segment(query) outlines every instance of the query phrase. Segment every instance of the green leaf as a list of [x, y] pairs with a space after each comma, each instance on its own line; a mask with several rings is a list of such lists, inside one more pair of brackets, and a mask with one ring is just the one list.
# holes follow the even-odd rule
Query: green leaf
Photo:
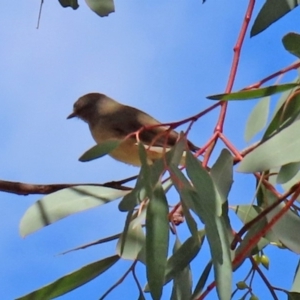
[[233, 181], [233, 158], [231, 154], [227, 149], [223, 149], [220, 155], [215, 163], [212, 167], [210, 171], [210, 176], [211, 176], [223, 203], [225, 203], [227, 200], [228, 195], [230, 191]]
[[91, 148], [84, 153], [79, 159], [79, 161], [84, 162], [90, 161], [104, 156], [108, 154], [116, 148], [118, 147], [121, 142], [121, 141], [114, 140], [110, 140], [101, 144], [96, 145]]
[[294, 292], [287, 292], [288, 296], [288, 300], [300, 300], [300, 293]]
[[203, 289], [205, 285], [211, 270], [212, 266], [212, 261], [209, 261], [205, 268], [204, 269], [200, 277], [198, 282], [197, 283], [194, 291], [192, 295], [192, 299], [195, 299], [199, 297], [202, 292]]
[[244, 137], [246, 142], [248, 142], [258, 133], [265, 127], [267, 123], [269, 110], [270, 102], [270, 98], [269, 96], [261, 99], [257, 104], [252, 111], [249, 116], [246, 124], [245, 135]]
[[288, 84], [275, 85], [267, 87], [249, 90], [243, 90], [238, 92], [234, 92], [229, 94], [228, 93], [209, 96], [206, 98], [213, 100], [220, 100], [224, 101], [235, 100], [248, 100], [255, 99], [272, 95], [278, 93], [286, 91], [296, 87], [300, 85], [296, 83], [286, 83]]
[[277, 177], [276, 180], [278, 184], [282, 184], [287, 182], [293, 178], [298, 172], [300, 168], [300, 162], [295, 162], [297, 163], [291, 163], [284, 165], [281, 167]]
[[[262, 212], [262, 208], [253, 205], [240, 205], [233, 207], [235, 212], [242, 222], [245, 224], [253, 219]], [[235, 253], [236, 256], [243, 252], [246, 246], [250, 243], [252, 238], [257, 235], [257, 233], [267, 226], [267, 221], [265, 217], [256, 223], [248, 230], [246, 234], [243, 238]], [[269, 240], [265, 238], [261, 238], [258, 243], [248, 250], [248, 252], [240, 262], [235, 266], [234, 270], [236, 270], [244, 261], [249, 255], [253, 255], [257, 253], [269, 244]]]
[[60, 3], [62, 7], [70, 7], [74, 9], [75, 11], [79, 6], [77, 0], [59, 0]]
[[39, 300], [52, 299], [65, 294], [79, 287], [92, 280], [103, 273], [115, 264], [119, 259], [119, 255], [113, 255], [115, 256], [108, 257], [104, 259], [90, 264], [85, 266], [78, 270], [65, 276], [42, 288], [24, 296], [16, 299], [17, 300]]
[[[161, 176], [165, 168], [165, 164], [164, 163], [163, 158], [157, 160], [151, 165], [148, 164], [146, 150], [143, 144], [139, 143], [139, 152], [141, 163], [142, 164], [138, 178], [135, 186], [133, 190], [122, 199], [119, 205], [119, 211], [129, 211], [133, 209], [145, 199], [150, 194], [152, 194], [152, 189], [156, 184], [156, 183], [160, 181]], [[165, 188], [169, 188], [170, 183], [169, 182], [165, 184]], [[172, 154], [172, 150], [165, 154], [167, 156]]]
[[300, 113], [300, 96], [298, 92], [297, 94], [297, 90], [293, 90], [294, 95], [288, 94], [285, 96], [285, 100], [277, 111], [275, 115], [269, 125], [266, 131], [263, 136], [263, 140], [267, 139], [271, 136], [283, 129], [289, 126], [297, 119]]
[[164, 282], [164, 276], [166, 267], [168, 250], [169, 236], [168, 204], [163, 190], [161, 185], [157, 184], [156, 188], [154, 189], [148, 205], [146, 217], [146, 259], [147, 269], [146, 271], [151, 295], [154, 300], [160, 299]]
[[20, 222], [20, 233], [23, 237], [35, 231], [73, 214], [105, 204], [115, 200], [127, 194], [128, 191], [119, 190], [106, 187], [85, 185], [63, 189], [50, 194], [39, 200], [30, 207], [28, 209], [23, 216]]
[[[300, 227], [300, 217], [295, 213], [289, 210], [272, 226], [272, 231], [277, 237], [286, 247], [299, 254], [300, 252], [300, 237], [297, 230], [294, 229]], [[279, 204], [279, 205], [275, 207], [272, 211], [267, 214], [266, 217], [269, 223], [285, 206], [284, 202]], [[263, 189], [264, 195], [266, 199], [266, 203], [270, 205], [274, 203], [277, 199], [271, 192], [264, 188]]]
[[291, 163], [300, 161], [300, 138], [299, 134], [300, 130], [300, 124], [299, 120], [298, 120], [269, 139], [260, 145], [255, 149], [243, 158], [238, 168], [238, 172], [249, 173], [260, 172], [268, 170], [272, 168], [284, 165]]
[[98, 15], [101, 17], [107, 16], [111, 13], [115, 11], [114, 5], [114, 1], [112, 0], [85, 0], [87, 4], [90, 8], [93, 11]]
[[165, 284], [172, 280], [178, 273], [184, 270], [197, 255], [201, 248], [204, 238], [205, 232], [202, 230], [198, 232], [197, 240], [194, 236], [189, 237], [183, 244], [177, 247], [177, 249], [169, 259], [168, 259], [166, 268], [165, 277]]
[[[179, 271], [174, 274], [173, 286], [172, 291], [171, 300], [183, 300], [190, 299], [192, 290], [192, 275], [191, 270], [189, 265], [188, 265]], [[176, 238], [173, 250], [173, 255], [174, 255], [178, 252], [182, 245], [181, 244], [178, 238]]]
[[258, 34], [263, 31], [267, 28], [272, 24], [289, 12], [299, 5], [299, 0], [267, 0], [264, 4], [253, 24], [250, 35], [252, 37]]
[[300, 58], [300, 35], [296, 33], [289, 33], [283, 37], [282, 41], [285, 48], [288, 51], [292, 54]]
[[[233, 206], [232, 208], [241, 221], [245, 224], [246, 224], [256, 217], [261, 213], [262, 213], [263, 209], [262, 207], [254, 205], [239, 205], [237, 206]], [[261, 238], [261, 239], [256, 246], [256, 248], [252, 253], [256, 254], [257, 252], [261, 250], [267, 245], [270, 243], [279, 243], [279, 241], [271, 230], [270, 232], [266, 233], [265, 237]], [[266, 227], [267, 225], [267, 221], [266, 217], [264, 217], [259, 221], [263, 223], [262, 227]], [[259, 189], [260, 193], [261, 189]]]
[[[138, 255], [145, 243], [145, 236], [143, 231], [141, 225], [134, 224], [131, 222], [128, 227], [128, 229], [125, 235], [125, 229], [121, 236], [117, 244], [117, 252], [123, 259], [136, 260], [138, 256]], [[124, 244], [123, 248], [122, 244]]]
[[300, 271], [299, 264], [300, 266], [300, 261], [298, 261], [298, 264], [296, 268], [294, 276], [293, 283], [291, 290], [291, 292], [295, 292], [300, 293]]
[[[189, 152], [187, 152], [186, 161], [186, 171], [197, 193], [197, 198], [195, 199], [193, 195], [191, 200], [201, 204], [202, 209], [196, 211], [196, 214], [200, 216], [202, 220], [204, 220], [206, 234], [210, 247], [213, 262], [216, 281], [217, 292], [220, 299], [230, 299], [231, 292], [232, 272], [231, 256], [226, 224], [222, 216], [222, 203], [212, 179], [208, 173], [194, 156]], [[201, 207], [194, 202], [194, 207]]]

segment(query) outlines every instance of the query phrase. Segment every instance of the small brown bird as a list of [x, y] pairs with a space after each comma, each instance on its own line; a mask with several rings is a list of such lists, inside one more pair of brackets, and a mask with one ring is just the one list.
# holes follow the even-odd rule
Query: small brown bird
[[[125, 139], [129, 134], [137, 131], [143, 127], [150, 127], [161, 123], [146, 113], [133, 107], [121, 104], [103, 94], [97, 93], [89, 93], [79, 98], [74, 104], [73, 112], [66, 119], [77, 117], [88, 123], [92, 135], [95, 141], [99, 144], [112, 140], [118, 140], [122, 141], [120, 145], [108, 154], [115, 159], [131, 165], [140, 166], [141, 164], [135, 135]], [[139, 138], [142, 143], [151, 147], [146, 147], [149, 162], [162, 157], [164, 150], [168, 151], [176, 142], [179, 136], [177, 132], [172, 130], [167, 132], [169, 126], [159, 126], [144, 130], [139, 133]], [[188, 140], [188, 146], [190, 150], [195, 151], [200, 149]]]

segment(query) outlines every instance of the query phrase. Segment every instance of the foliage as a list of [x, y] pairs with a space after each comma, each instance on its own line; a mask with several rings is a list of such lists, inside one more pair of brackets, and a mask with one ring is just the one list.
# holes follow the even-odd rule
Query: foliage
[[[21, 235], [25, 236], [68, 216], [120, 199], [119, 210], [127, 215], [123, 231], [96, 243], [101, 244], [117, 240], [117, 253], [85, 266], [19, 299], [52, 299], [81, 286], [107, 271], [122, 258], [133, 261], [130, 268], [115, 285], [111, 287], [102, 299], [131, 273], [139, 290], [139, 299], [145, 299], [144, 293], [150, 292], [152, 299], [160, 299], [165, 285], [172, 281], [173, 286], [171, 299], [204, 299], [215, 286], [220, 300], [230, 299], [238, 292], [243, 292], [242, 299], [256, 299], [253, 277], [257, 275], [261, 277], [274, 299], [278, 299], [277, 292], [286, 293], [289, 299], [300, 299], [300, 271], [296, 269], [292, 289], [288, 291], [272, 286], [260, 268], [269, 268], [269, 260], [264, 252], [266, 247], [274, 247], [300, 253], [300, 239], [295, 229], [300, 225], [299, 207], [297, 203], [300, 193], [300, 127], [299, 76], [291, 83], [263, 85], [280, 75], [299, 68], [299, 61], [239, 91], [231, 92], [239, 55], [254, 6], [254, 1], [249, 0], [249, 5], [237, 45], [227, 89], [224, 93], [208, 96], [209, 100], [218, 100], [207, 109], [181, 122], [192, 124], [216, 108], [222, 108], [213, 135], [195, 155], [188, 150], [186, 136], [182, 133], [176, 145], [161, 158], [150, 165], [147, 161], [145, 145], [138, 144], [142, 165], [134, 187], [130, 190], [101, 186], [85, 185], [66, 188], [47, 195], [29, 208], [21, 220], [20, 229]], [[223, 133], [226, 109], [231, 101], [246, 101], [260, 99], [248, 119], [245, 135], [247, 142], [261, 132], [261, 140], [240, 152]], [[298, 5], [298, 1], [286, 0], [267, 0], [256, 17], [250, 36], [259, 34]], [[256, 204], [229, 206], [230, 192], [233, 182], [233, 166], [238, 164], [237, 170], [256, 178]], [[211, 252], [211, 259], [198, 277], [193, 276], [190, 264], [200, 253], [206, 238]], [[94, 147], [81, 156], [80, 161], [90, 161], [107, 154], [119, 145], [114, 142]], [[300, 34], [288, 33], [282, 39], [283, 47], [292, 55], [300, 58]], [[113, 0], [86, 0], [89, 7], [100, 16], [105, 16], [114, 11]], [[246, 277], [236, 282], [236, 288], [232, 291], [234, 271], [240, 268], [248, 260], [251, 265]], [[143, 290], [135, 273], [136, 264], [145, 265], [148, 283]], [[236, 234], [231, 227], [229, 212], [230, 208], [245, 225]], [[177, 190], [179, 201], [171, 210], [168, 203], [168, 192], [172, 186]], [[190, 235], [182, 244], [175, 225], [182, 225], [186, 223]], [[224, 148], [210, 168], [211, 156], [217, 141], [223, 142]], [[79, 4], [74, 0], [58, 0], [62, 6], [77, 9]], [[274, 112], [270, 114], [270, 102], [276, 99], [275, 94], [281, 94]], [[183, 152], [186, 157], [184, 172], [179, 165]], [[176, 235], [175, 244], [170, 246], [170, 234]], [[214, 274], [214, 281], [207, 283], [212, 269]], [[96, 244], [92, 243], [73, 250], [82, 249]], [[178, 214], [182, 217], [180, 221], [175, 221]], [[180, 122], [169, 125], [175, 128]], [[204, 156], [203, 162], [198, 158]], [[193, 286], [192, 279], [197, 283]]]

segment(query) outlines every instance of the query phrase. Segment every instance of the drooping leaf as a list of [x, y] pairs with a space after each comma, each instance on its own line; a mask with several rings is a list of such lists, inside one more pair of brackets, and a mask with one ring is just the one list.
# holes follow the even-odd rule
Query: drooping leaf
[[293, 292], [300, 293], [300, 270], [299, 265], [300, 261], [298, 261], [298, 264], [296, 268], [292, 287], [290, 291]]
[[300, 168], [300, 162], [295, 162], [297, 163], [291, 163], [284, 165], [281, 167], [277, 177], [276, 180], [279, 184], [285, 183], [292, 179], [298, 172]]
[[165, 275], [165, 284], [174, 278], [177, 274], [185, 269], [196, 256], [200, 250], [202, 245], [205, 233], [204, 230], [198, 232], [197, 240], [192, 236], [185, 241], [182, 245], [178, 246], [177, 250], [173, 254], [168, 260], [167, 263]]
[[127, 194], [128, 191], [119, 190], [106, 187], [84, 185], [82, 186], [76, 186], [60, 190], [50, 194], [39, 200], [30, 207], [28, 209], [23, 216], [20, 222], [20, 233], [23, 237], [39, 229], [49, 225], [61, 219], [76, 213], [108, 203], [117, 199]]
[[238, 168], [238, 171], [246, 173], [260, 172], [268, 170], [272, 168], [288, 164], [288, 163], [299, 162], [300, 160], [300, 138], [299, 134], [300, 130], [300, 121], [298, 120], [269, 139], [260, 145], [255, 149], [247, 155], [243, 159]]
[[300, 2], [299, 0], [266, 0], [255, 21], [252, 27], [250, 35], [252, 37], [258, 34], [263, 31], [267, 28], [272, 24], [289, 12], [298, 6]]
[[74, 9], [74, 10], [78, 8], [79, 7], [78, 2], [77, 0], [59, 0], [60, 3], [62, 7], [70, 7]]
[[117, 252], [123, 259], [136, 260], [138, 256], [138, 255], [145, 243], [145, 236], [143, 231], [141, 225], [134, 224], [131, 222], [128, 226], [128, 230], [124, 230], [117, 244]]
[[[243, 205], [233, 206], [232, 208], [241, 221], [245, 224], [246, 224], [256, 217], [261, 213], [262, 213], [263, 209], [262, 207], [255, 205], [251, 205], [245, 204], [247, 205]], [[256, 253], [261, 250], [267, 245], [270, 243], [274, 243], [278, 244], [279, 242], [278, 238], [276, 237], [272, 231], [270, 231], [266, 233], [265, 237], [262, 237], [256, 246], [256, 249], [254, 249], [253, 253]], [[266, 227], [267, 225], [267, 221], [266, 217], [263, 217], [260, 222], [262, 222], [262, 227]], [[261, 201], [264, 203], [265, 199]], [[258, 190], [261, 191], [261, 189]]]
[[[285, 48], [288, 51], [299, 58], [300, 58], [300, 35], [296, 33], [288, 33], [288, 34], [284, 36], [282, 41]], [[300, 3], [299, 1], [298, 5]]]
[[99, 144], [94, 146], [85, 152], [79, 159], [79, 161], [84, 162], [90, 161], [104, 156], [108, 154], [120, 145], [121, 142], [116, 140], [111, 140], [109, 141], [102, 143], [104, 144]]
[[[296, 253], [300, 254], [300, 236], [295, 228], [299, 228], [300, 224], [300, 217], [295, 213], [289, 210], [272, 226], [272, 231], [283, 244], [290, 249]], [[281, 203], [277, 206], [266, 215], [267, 219], [269, 223], [285, 206], [285, 203]], [[263, 191], [266, 198], [266, 202], [270, 205], [274, 203], [277, 199], [271, 192], [264, 188]]]
[[219, 194], [223, 203], [227, 201], [227, 198], [231, 188], [233, 181], [233, 158], [229, 151], [227, 149], [223, 149], [220, 155], [215, 163], [212, 167], [210, 171], [210, 174], [217, 188]]
[[[243, 259], [239, 261], [240, 262], [233, 267], [235, 271], [244, 261], [249, 255], [253, 255], [257, 253], [269, 244], [269, 240], [265, 239], [266, 238], [261, 238], [258, 243], [253, 245], [246, 253], [245, 249], [251, 242], [252, 238], [257, 235], [257, 233], [267, 226], [267, 222], [266, 218], [262, 218], [261, 220], [256, 223], [249, 229], [236, 250], [235, 255], [237, 256], [243, 253], [244, 255]], [[260, 213], [262, 212], [262, 208], [253, 205], [237, 205], [239, 206], [233, 207], [234, 211], [244, 224], [246, 224], [253, 219]]]
[[[194, 156], [189, 152], [187, 152], [186, 161], [186, 171], [197, 193], [197, 202], [202, 204], [202, 209], [194, 212], [198, 215], [201, 215], [201, 219], [204, 220], [206, 234], [210, 247], [216, 280], [217, 293], [220, 299], [230, 299], [231, 291], [232, 271], [231, 256], [226, 226], [222, 217], [222, 202], [211, 177]], [[197, 205], [194, 201], [194, 208]], [[193, 195], [191, 199], [195, 199]]]
[[243, 90], [238, 92], [234, 92], [229, 94], [219, 94], [206, 97], [211, 100], [220, 100], [224, 101], [235, 100], [247, 100], [256, 99], [268, 96], [286, 91], [296, 87], [296, 86], [300, 86], [296, 83], [286, 83], [288, 84], [275, 85], [267, 87], [249, 90]]
[[108, 269], [114, 265], [119, 259], [119, 255], [115, 255], [90, 264], [85, 266], [78, 270], [60, 278], [52, 283], [42, 288], [24, 296], [16, 299], [17, 300], [39, 300], [52, 299], [65, 294], [79, 287], [92, 280], [103, 273]]
[[263, 136], [263, 140], [267, 139], [271, 136], [283, 129], [289, 126], [296, 120], [299, 118], [300, 110], [300, 98], [299, 91], [296, 89], [292, 91], [290, 91], [294, 93], [293, 95], [289, 94], [286, 94], [286, 98], [272, 119]]
[[248, 142], [258, 133], [265, 127], [267, 123], [269, 110], [270, 102], [270, 98], [269, 96], [261, 99], [254, 108], [250, 114], [247, 121], [246, 126], [244, 137], [246, 142]]
[[300, 300], [300, 293], [296, 292], [287, 292], [288, 296], [288, 300]]
[[[186, 266], [186, 267], [179, 271], [174, 274], [173, 285], [171, 297], [171, 300], [181, 300], [190, 299], [192, 290], [192, 276], [191, 269], [189, 265]], [[177, 251], [179, 251], [180, 247], [182, 246], [178, 238], [176, 238], [173, 250], [173, 254], [174, 256]]]
[[161, 185], [157, 184], [156, 188], [154, 189], [148, 205], [146, 217], [146, 262], [147, 266], [146, 273], [151, 295], [154, 300], [159, 300], [161, 296], [164, 282], [164, 277], [167, 260], [169, 237], [168, 205], [164, 192]]
[[101, 17], [103, 17], [107, 16], [111, 13], [115, 11], [114, 5], [114, 1], [112, 0], [85, 0], [87, 4], [90, 8], [93, 11], [98, 15]]

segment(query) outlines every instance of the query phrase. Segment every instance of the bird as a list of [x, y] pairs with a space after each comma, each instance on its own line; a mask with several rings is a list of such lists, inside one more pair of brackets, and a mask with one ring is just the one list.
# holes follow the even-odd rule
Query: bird
[[[119, 145], [108, 154], [113, 158], [127, 164], [135, 166], [141, 166], [141, 164], [138, 147], [138, 142], [135, 134], [128, 136], [132, 133], [139, 131], [139, 141], [144, 144], [147, 154], [147, 161], [151, 163], [162, 157], [164, 152], [168, 151], [171, 147], [175, 145], [180, 135], [175, 130], [169, 130], [169, 126], [159, 126], [160, 122], [148, 114], [136, 108], [126, 105], [124, 105], [105, 95], [100, 93], [89, 93], [80, 97], [73, 105], [73, 112], [66, 118], [69, 119], [76, 117], [86, 122], [95, 141], [99, 145], [111, 140], [121, 141]], [[188, 148], [192, 151], [195, 152], [200, 149], [187, 139]]]

